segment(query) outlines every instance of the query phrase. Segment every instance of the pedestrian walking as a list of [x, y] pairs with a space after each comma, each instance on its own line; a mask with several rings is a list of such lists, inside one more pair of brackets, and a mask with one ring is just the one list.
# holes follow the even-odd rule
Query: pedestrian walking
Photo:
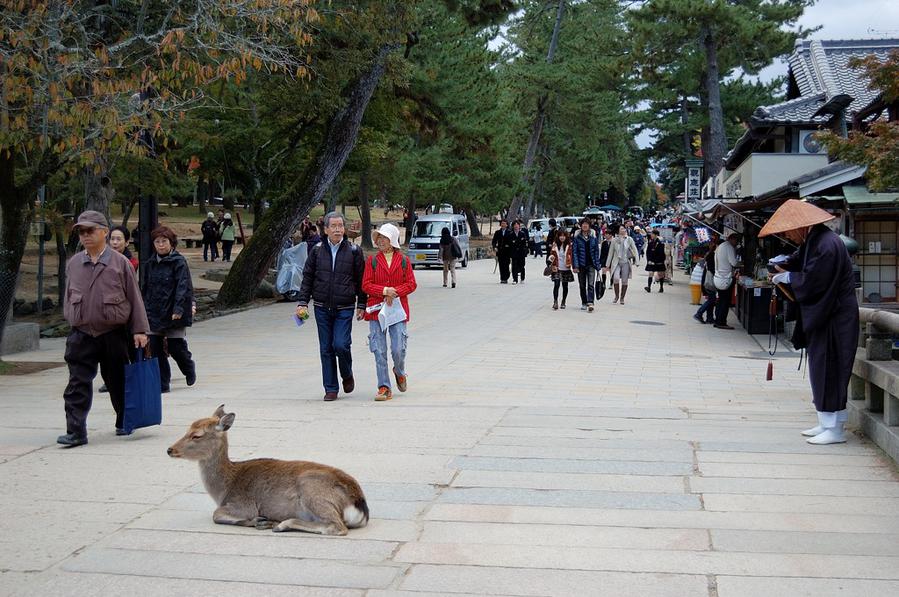
[[491, 244], [496, 256], [500, 273], [500, 284], [507, 284], [510, 276], [510, 264], [512, 256], [513, 240], [513, 233], [508, 227], [508, 222], [505, 218], [500, 221], [500, 229], [495, 232]]
[[644, 253], [644, 249], [646, 242], [646, 237], [643, 231], [640, 227], [635, 225], [632, 230], [632, 234], [631, 235], [634, 241], [637, 250], [638, 256], [638, 260], [642, 260]]
[[202, 239], [203, 245], [203, 259], [205, 263], [210, 257], [213, 262], [219, 257], [217, 243], [219, 232], [219, 227], [217, 222], [215, 221], [213, 212], [208, 212], [205, 220], [201, 226]]
[[362, 251], [355, 245], [345, 239], [345, 221], [343, 216], [336, 212], [330, 212], [322, 219], [327, 238], [313, 247], [306, 260], [296, 313], [298, 317], [306, 318], [309, 301], [313, 302], [319, 342], [325, 401], [337, 400], [338, 394], [338, 369], [344, 392], [351, 393], [355, 386], [352, 368], [351, 335], [354, 310], [357, 320], [362, 320], [367, 297], [362, 290], [364, 267]]
[[[416, 290], [417, 286], [410, 260], [400, 252], [399, 228], [388, 222], [372, 233], [372, 239], [379, 252], [366, 260], [362, 288], [368, 297], [364, 318], [369, 322], [369, 347], [375, 358], [378, 388], [374, 401], [384, 401], [392, 399], [392, 391], [388, 369], [388, 335], [393, 365], [392, 369], [398, 390], [404, 393], [407, 389], [407, 377], [405, 365], [408, 338], [407, 326], [410, 316], [408, 296]], [[405, 313], [405, 320], [387, 325], [383, 330], [378, 311], [394, 306], [398, 299]], [[374, 310], [380, 304], [380, 309]]]
[[717, 299], [717, 290], [714, 284], [714, 270], [715, 272], [714, 257], [716, 245], [714, 240], [710, 242], [705, 255], [701, 262], [703, 269], [701, 284], [702, 291], [705, 297], [704, 302], [692, 317], [700, 323], [709, 324], [714, 324], [714, 309]]
[[651, 288], [654, 280], [658, 281], [660, 293], [664, 291], [665, 256], [664, 244], [662, 241], [658, 230], [653, 230], [651, 234], [651, 238], [648, 244], [646, 252], [647, 263], [644, 270], [649, 273], [647, 285], [644, 290], [648, 293], [651, 293]]
[[512, 234], [513, 234], [511, 254], [512, 274], [513, 284], [524, 283], [525, 279], [525, 269], [528, 252], [529, 237], [526, 230], [523, 230], [520, 220], [516, 220], [513, 224]]
[[[575, 280], [572, 271], [573, 265], [572, 246], [569, 233], [564, 228], [556, 233], [553, 244], [549, 246], [548, 261], [551, 268], [551, 280], [553, 284], [553, 310], [566, 308], [566, 302], [568, 294], [568, 284]], [[562, 297], [561, 304], [559, 304], [559, 291], [562, 286]]]
[[230, 262], [232, 248], [235, 241], [235, 230], [231, 214], [227, 211], [223, 217], [220, 234], [222, 245], [222, 260], [225, 262]]
[[613, 235], [610, 227], [604, 227], [602, 234], [603, 239], [600, 245], [600, 263], [603, 266], [601, 270], [601, 282], [603, 291], [603, 295], [606, 288], [611, 288], [611, 282], [607, 287], [607, 281], [609, 270], [605, 265], [607, 261]]
[[577, 274], [581, 300], [581, 309], [593, 313], [594, 307], [595, 280], [598, 272], [602, 266], [599, 253], [599, 243], [595, 232], [590, 228], [590, 222], [587, 218], [583, 218], [580, 223], [580, 231], [572, 238], [572, 271]]
[[[128, 248], [128, 243], [130, 239], [130, 234], [126, 227], [119, 225], [111, 228], [109, 234], [109, 246], [117, 252], [126, 257], [134, 270], [136, 271], [138, 266], [138, 259], [131, 252]], [[97, 389], [98, 393], [108, 393], [108, 386], [101, 370], [101, 377], [105, 382]]]
[[143, 298], [150, 327], [149, 337], [151, 352], [159, 362], [161, 393], [170, 392], [171, 371], [168, 358], [174, 359], [190, 387], [196, 383], [196, 367], [187, 343], [186, 328], [191, 326], [195, 311], [193, 286], [187, 261], [177, 250], [177, 235], [167, 226], [159, 226], [151, 232], [155, 254], [144, 262], [145, 278]]
[[800, 247], [783, 264], [774, 266], [779, 273], [772, 276], [772, 282], [789, 285], [799, 309], [798, 324], [807, 341], [808, 374], [819, 424], [802, 432], [809, 444], [822, 445], [846, 442], [843, 427], [848, 415], [846, 408], [849, 384], [858, 344], [859, 316], [851, 259], [842, 240], [823, 223], [835, 218], [831, 214], [804, 201], [788, 200], [775, 213], [759, 233], [760, 237], [780, 232]]
[[81, 213], [74, 228], [84, 249], [69, 260], [66, 266], [64, 315], [71, 327], [66, 343], [65, 358], [69, 372], [69, 380], [63, 395], [66, 415], [66, 434], [57, 437], [57, 443], [69, 448], [87, 444], [87, 419], [92, 403], [92, 383], [99, 367], [109, 388], [110, 398], [116, 414], [115, 426], [117, 435], [123, 435], [125, 366], [129, 361], [129, 347], [144, 348], [148, 342], [149, 325], [133, 268], [128, 259], [107, 246], [108, 222], [103, 214], [89, 210]]
[[724, 242], [717, 247], [714, 258], [715, 266], [715, 273], [714, 282], [717, 290], [715, 328], [720, 329], [731, 330], [735, 329], [727, 324], [727, 319], [732, 301], [732, 297], [737, 275], [736, 269], [739, 263], [736, 254], [736, 248], [740, 239], [740, 233], [731, 233]]
[[615, 290], [615, 297], [613, 304], [624, 305], [625, 298], [632, 273], [631, 263], [637, 260], [637, 249], [625, 226], [619, 226], [618, 234], [611, 242], [608, 259], [604, 265], [610, 270]]
[[443, 287], [447, 287], [448, 277], [449, 273], [451, 276], [451, 280], [452, 288], [456, 288], [456, 273], [455, 268], [456, 260], [462, 257], [461, 247], [456, 239], [452, 237], [449, 228], [445, 227], [441, 231], [441, 237], [439, 243], [439, 247], [438, 256], [442, 263], [443, 267]]

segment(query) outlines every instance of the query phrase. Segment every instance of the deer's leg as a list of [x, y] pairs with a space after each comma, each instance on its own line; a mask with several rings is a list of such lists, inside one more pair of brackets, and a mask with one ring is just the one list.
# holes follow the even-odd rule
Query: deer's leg
[[348, 530], [342, 518], [341, 512], [329, 501], [325, 499], [301, 499], [301, 509], [300, 514], [307, 513], [313, 521], [308, 521], [301, 518], [293, 518], [282, 521], [274, 526], [272, 530], [278, 532], [293, 530], [326, 535], [337, 535], [342, 536], [347, 534]]
[[213, 515], [214, 522], [218, 524], [234, 525], [238, 526], [255, 527], [258, 529], [267, 529], [272, 527], [274, 523], [261, 516], [248, 517], [248, 513], [244, 512], [230, 504], [226, 504], [216, 509]]
[[296, 518], [292, 518], [280, 522], [272, 527], [272, 532], [282, 532], [292, 530], [312, 533], [324, 535], [331, 535], [342, 536], [347, 534], [348, 530], [342, 521], [324, 522], [309, 522]]

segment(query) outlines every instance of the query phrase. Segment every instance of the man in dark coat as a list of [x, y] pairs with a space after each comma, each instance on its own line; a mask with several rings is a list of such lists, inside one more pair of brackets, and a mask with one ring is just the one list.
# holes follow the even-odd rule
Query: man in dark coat
[[296, 312], [297, 316], [306, 319], [308, 311], [308, 303], [312, 299], [319, 338], [325, 401], [337, 400], [338, 393], [338, 367], [344, 393], [351, 393], [355, 386], [352, 368], [351, 345], [351, 334], [354, 309], [357, 321], [362, 319], [367, 299], [362, 289], [364, 262], [362, 251], [344, 238], [345, 228], [343, 215], [332, 211], [324, 217], [325, 239], [313, 247], [305, 263]]
[[500, 229], [495, 232], [491, 243], [497, 258], [500, 272], [500, 282], [507, 285], [510, 275], [510, 265], [514, 241], [514, 234], [508, 227], [508, 221], [503, 218], [500, 222]]
[[790, 200], [779, 208], [769, 223], [774, 223], [770, 230], [763, 229], [760, 235], [781, 232], [791, 241], [802, 246], [782, 266], [775, 266], [779, 273], [771, 278], [776, 283], [789, 285], [799, 307], [801, 325], [807, 339], [808, 369], [814, 404], [818, 415], [818, 425], [801, 433], [810, 437], [809, 443], [819, 445], [846, 442], [842, 427], [847, 418], [846, 408], [848, 387], [858, 342], [859, 314], [851, 262], [847, 249], [838, 236], [822, 223], [834, 218], [825, 211], [805, 202]]

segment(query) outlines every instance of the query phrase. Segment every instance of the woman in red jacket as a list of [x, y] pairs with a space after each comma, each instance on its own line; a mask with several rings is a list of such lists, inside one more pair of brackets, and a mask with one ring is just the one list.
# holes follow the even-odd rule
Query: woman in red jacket
[[[393, 398], [387, 364], [387, 336], [390, 336], [390, 350], [393, 360], [393, 371], [398, 389], [404, 393], [407, 388], [407, 378], [405, 370], [405, 360], [407, 341], [406, 327], [410, 312], [407, 298], [417, 287], [411, 263], [407, 257], [400, 252], [399, 229], [391, 224], [385, 224], [372, 234], [372, 240], [379, 250], [377, 254], [366, 258], [362, 287], [368, 298], [364, 319], [368, 320], [370, 325], [369, 346], [375, 357], [378, 382], [376, 401], [385, 401]], [[392, 324], [383, 331], [378, 317], [381, 309], [371, 309], [381, 304], [382, 308], [393, 305], [398, 298], [406, 315], [405, 320]]]

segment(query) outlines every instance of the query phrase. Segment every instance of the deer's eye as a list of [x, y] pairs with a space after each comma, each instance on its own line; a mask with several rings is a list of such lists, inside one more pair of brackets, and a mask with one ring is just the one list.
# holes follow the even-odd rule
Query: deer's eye
[[203, 436], [203, 434], [194, 434], [196, 435], [192, 435], [191, 438], [193, 440], [198, 440], [202, 438]]

